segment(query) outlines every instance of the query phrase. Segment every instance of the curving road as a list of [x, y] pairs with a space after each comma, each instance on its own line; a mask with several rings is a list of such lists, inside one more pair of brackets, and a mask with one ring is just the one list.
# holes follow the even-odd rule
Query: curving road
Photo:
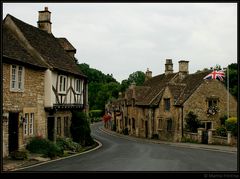
[[103, 127], [102, 123], [97, 123], [92, 125], [92, 136], [102, 143], [102, 147], [96, 150], [77, 156], [57, 161], [34, 167], [28, 168], [22, 171], [73, 171], [237, 171], [237, 153], [228, 153], [180, 147], [163, 144], [144, 143], [144, 142], [133, 141], [106, 134], [99, 129]]

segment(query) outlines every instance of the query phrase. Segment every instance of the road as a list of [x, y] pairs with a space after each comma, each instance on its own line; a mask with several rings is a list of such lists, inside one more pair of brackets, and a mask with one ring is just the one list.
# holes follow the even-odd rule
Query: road
[[102, 123], [97, 123], [92, 126], [92, 136], [102, 143], [102, 147], [96, 150], [74, 157], [52, 162], [42, 165], [22, 170], [25, 171], [64, 171], [68, 171], [72, 172], [77, 171], [186, 171], [184, 172], [193, 171], [237, 171], [237, 153], [230, 153], [197, 149], [180, 147], [163, 144], [156, 144], [137, 141], [133, 141], [106, 134], [100, 130], [103, 126]]

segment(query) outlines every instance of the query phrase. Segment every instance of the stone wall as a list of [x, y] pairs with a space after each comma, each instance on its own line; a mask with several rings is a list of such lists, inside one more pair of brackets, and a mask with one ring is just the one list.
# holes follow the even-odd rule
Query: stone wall
[[[44, 137], [46, 133], [45, 129], [46, 119], [43, 102], [44, 98], [44, 71], [39, 70], [35, 70], [25, 67], [24, 68], [24, 90], [21, 92], [14, 92], [10, 91], [10, 75], [11, 65], [3, 63], [3, 113], [7, 115], [10, 112], [19, 112], [19, 120], [26, 115], [24, 113], [34, 113], [34, 135], [42, 134]], [[23, 131], [23, 125], [19, 125], [19, 149], [24, 148], [30, 136], [24, 136]], [[4, 135], [3, 144], [6, 151], [4, 152], [5, 156], [8, 155], [8, 122], [3, 123], [3, 129]]]
[[[228, 94], [226, 89], [225, 87], [220, 81], [216, 80], [207, 80], [201, 84], [198, 88], [189, 98], [184, 104], [184, 118], [191, 111], [192, 111], [197, 115], [199, 120], [203, 122], [212, 122], [212, 128], [215, 129], [220, 126], [220, 122], [219, 118], [228, 113], [227, 108], [228, 110], [228, 105], [227, 98]], [[219, 99], [218, 104], [220, 111], [216, 114], [212, 116], [208, 116], [207, 114], [208, 104], [207, 98], [211, 98], [212, 97], [216, 97]], [[230, 100], [229, 102], [230, 116], [237, 116], [237, 102], [235, 98], [230, 94], [229, 95]], [[185, 125], [187, 123], [184, 123], [184, 127]]]

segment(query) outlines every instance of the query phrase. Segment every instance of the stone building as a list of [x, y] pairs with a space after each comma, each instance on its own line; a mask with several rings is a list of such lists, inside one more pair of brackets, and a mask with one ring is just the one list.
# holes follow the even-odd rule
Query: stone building
[[7, 156], [12, 151], [24, 148], [31, 137], [36, 136], [40, 136], [45, 137], [51, 140], [56, 140], [56, 136], [70, 136], [70, 129], [72, 114], [72, 110], [87, 111], [87, 80], [78, 67], [74, 55], [77, 51], [66, 38], [55, 38], [51, 31], [51, 21], [50, 17], [51, 13], [46, 6], [43, 11], [39, 11], [38, 28], [28, 24], [8, 14], [3, 21], [3, 81], [3, 156]]
[[[138, 86], [132, 85], [126, 90], [124, 94], [120, 94], [117, 100], [109, 102], [106, 106], [106, 110], [112, 113], [117, 132], [122, 132], [123, 128], [128, 128], [130, 135], [134, 135], [138, 137], [150, 138], [156, 136], [161, 140], [180, 141], [184, 133], [186, 124], [185, 119], [187, 114], [191, 111], [198, 116], [205, 130], [211, 129], [215, 129], [220, 126], [220, 117], [229, 113], [230, 116], [237, 116], [237, 101], [227, 90], [223, 83], [218, 80], [204, 80], [203, 78], [213, 71], [209, 70], [192, 74], [189, 74], [188, 67], [188, 61], [179, 61], [179, 71], [175, 73], [173, 71], [173, 64], [171, 59], [166, 59], [165, 72], [166, 73], [152, 77], [152, 72], [147, 69], [145, 81], [142, 86]], [[218, 107], [219, 110], [215, 113], [210, 114], [209, 111], [213, 107]]]

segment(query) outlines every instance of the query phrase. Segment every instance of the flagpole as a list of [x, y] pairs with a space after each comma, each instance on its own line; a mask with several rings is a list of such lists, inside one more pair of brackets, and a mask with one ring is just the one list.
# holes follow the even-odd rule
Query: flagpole
[[230, 94], [229, 89], [229, 68], [227, 65], [227, 73], [228, 77], [227, 81], [228, 79], [227, 84], [227, 89], [228, 87], [227, 92], [228, 92], [227, 97], [227, 104], [228, 116], [229, 119], [229, 92]]

